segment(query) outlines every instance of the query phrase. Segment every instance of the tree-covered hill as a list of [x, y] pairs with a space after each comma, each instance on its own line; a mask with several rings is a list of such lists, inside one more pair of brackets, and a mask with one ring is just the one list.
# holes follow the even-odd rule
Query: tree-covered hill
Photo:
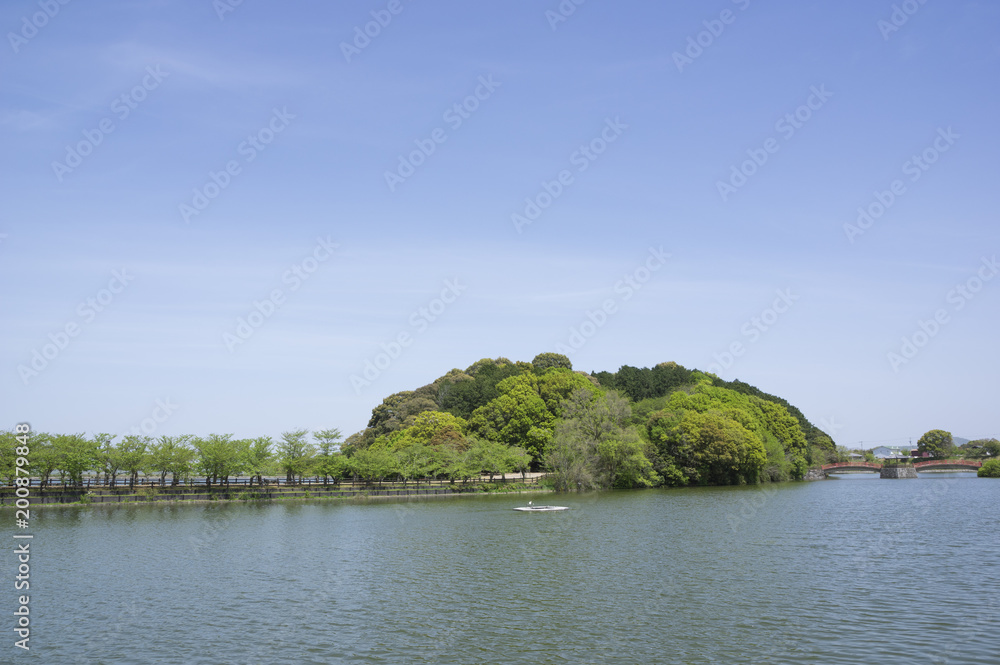
[[810, 465], [824, 463], [837, 452], [833, 441], [787, 401], [739, 381], [729, 381], [667, 361], [652, 368], [621, 367], [617, 372], [575, 372], [567, 356], [543, 352], [529, 363], [500, 358], [479, 360], [464, 370], [454, 369], [424, 387], [391, 395], [374, 409], [366, 429], [348, 438], [343, 452], [350, 457], [364, 450], [399, 454], [415, 445], [441, 454], [457, 455], [472, 448], [484, 451], [481, 456], [527, 460], [531, 468], [550, 470], [560, 488], [617, 487], [699, 484], [738, 484], [801, 478]]

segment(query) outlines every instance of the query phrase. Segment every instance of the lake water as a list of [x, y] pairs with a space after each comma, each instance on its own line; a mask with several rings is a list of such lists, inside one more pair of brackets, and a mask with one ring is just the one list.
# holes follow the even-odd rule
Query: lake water
[[[919, 480], [883, 480], [868, 475], [758, 488], [709, 488], [560, 495], [453, 497], [398, 503], [306, 503], [47, 508], [32, 513], [31, 653], [14, 648], [10, 629], [0, 650], [0, 662], [60, 664], [83, 663], [303, 663], [1000, 663], [1000, 481], [959, 474], [923, 475]], [[4, 612], [13, 615], [13, 545], [5, 556]], [[571, 506], [570, 511], [530, 514], [510, 510], [528, 500]]]

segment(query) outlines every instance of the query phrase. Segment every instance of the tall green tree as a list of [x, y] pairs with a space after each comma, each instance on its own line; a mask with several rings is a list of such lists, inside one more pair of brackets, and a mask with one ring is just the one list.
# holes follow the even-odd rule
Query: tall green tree
[[552, 436], [556, 419], [537, 392], [537, 377], [527, 374], [508, 378], [498, 384], [500, 395], [475, 411], [470, 421], [470, 429], [482, 438], [510, 446], [519, 446], [528, 451], [535, 463], [541, 463], [546, 447]]
[[531, 364], [535, 373], [540, 375], [545, 373], [549, 368], [560, 368], [572, 370], [572, 364], [569, 358], [565, 355], [551, 352], [537, 354]]
[[73, 485], [80, 485], [83, 481], [83, 474], [98, 467], [99, 449], [99, 444], [82, 434], [56, 435], [52, 437], [53, 454], [56, 458], [55, 462], [62, 476]]
[[422, 443], [414, 443], [393, 452], [396, 458], [396, 466], [405, 486], [407, 481], [424, 477], [433, 468], [434, 460], [433, 450]]
[[194, 470], [197, 453], [190, 444], [193, 439], [193, 435], [181, 435], [179, 443], [172, 456], [168, 470], [171, 476], [171, 486], [177, 486], [182, 480], [187, 484]]
[[929, 452], [933, 458], [943, 459], [953, 453], [955, 447], [953, 441], [952, 433], [939, 429], [935, 429], [929, 431], [922, 435], [918, 441], [917, 450], [921, 453]]
[[245, 467], [245, 471], [251, 476], [250, 483], [252, 485], [255, 479], [259, 485], [263, 485], [262, 476], [274, 456], [272, 448], [273, 443], [271, 437], [258, 437], [248, 441], [246, 448], [246, 453], [247, 457]]
[[210, 434], [206, 437], [196, 437], [192, 440], [192, 444], [197, 453], [196, 467], [205, 477], [207, 486], [211, 487], [214, 482], [222, 482], [232, 475], [236, 475], [241, 471], [245, 458], [241, 453], [240, 446], [232, 438], [233, 434]]
[[174, 441], [175, 437], [165, 436], [161, 436], [152, 442], [149, 451], [148, 472], [158, 476], [160, 485], [165, 485], [165, 479], [168, 472], [169, 460], [170, 456], [175, 445]]
[[658, 470], [670, 484], [745, 484], [758, 482], [767, 460], [762, 441], [742, 424], [721, 410], [704, 411], [686, 410], [680, 412], [660, 411], [651, 416], [647, 432], [649, 439], [656, 447], [661, 466]]
[[330, 429], [320, 430], [313, 433], [313, 437], [319, 454], [324, 455], [329, 455], [336, 452], [342, 438], [342, 434], [340, 428], [328, 428]]
[[39, 478], [40, 486], [45, 487], [49, 485], [52, 473], [58, 468], [59, 462], [57, 451], [53, 443], [53, 437], [47, 433], [41, 432], [33, 432], [30, 439], [29, 444], [31, 453], [30, 458], [31, 473]]
[[548, 477], [557, 491], [571, 491], [596, 489], [601, 487], [596, 461], [595, 447], [592, 441], [584, 437], [580, 436], [578, 432], [560, 425], [556, 429], [554, 436], [545, 456], [545, 466], [548, 471]]
[[597, 442], [596, 450], [598, 459], [600, 474], [611, 487], [622, 488], [650, 487], [659, 483], [660, 479], [646, 453], [647, 445], [633, 427], [628, 427], [620, 433], [606, 437]]
[[93, 438], [98, 447], [98, 471], [104, 474], [104, 484], [115, 488], [117, 481], [117, 476], [122, 467], [122, 461], [120, 452], [114, 442], [115, 436], [108, 433], [99, 433]]
[[118, 447], [121, 468], [129, 474], [129, 486], [133, 488], [138, 479], [138, 474], [145, 469], [149, 462], [148, 454], [152, 438], [148, 436], [131, 434], [123, 437]]
[[575, 391], [583, 391], [593, 398], [602, 392], [600, 388], [585, 375], [563, 368], [551, 368], [541, 375], [537, 377], [537, 381], [531, 382], [539, 396], [545, 403], [550, 413], [557, 417], [562, 416], [562, 404]]
[[403, 391], [386, 397], [382, 403], [374, 408], [366, 431], [371, 439], [366, 442], [370, 444], [374, 438], [402, 429], [410, 424], [411, 420], [422, 412], [435, 410], [439, 407], [432, 397], [425, 392], [417, 391]]
[[281, 439], [278, 443], [278, 460], [286, 475], [286, 482], [292, 483], [296, 477], [301, 481], [304, 474], [309, 467], [311, 459], [314, 453], [314, 447], [306, 440], [310, 430], [302, 429], [282, 432]]
[[531, 455], [523, 448], [516, 446], [505, 447], [504, 468], [507, 468], [514, 472], [520, 473], [523, 480], [530, 467], [532, 460]]
[[472, 478], [480, 475], [481, 471], [470, 457], [468, 450], [464, 451], [446, 447], [436, 451], [435, 459], [436, 467], [432, 473], [444, 476], [452, 481], [458, 480], [465, 484]]
[[330, 468], [329, 461], [332, 455], [339, 454], [339, 443], [342, 437], [341, 431], [337, 428], [331, 428], [326, 430], [321, 430], [313, 433], [313, 437], [316, 444], [317, 452], [314, 465], [316, 473], [322, 476], [325, 485], [329, 477], [328, 469]]
[[414, 417], [412, 425], [386, 438], [392, 448], [402, 448], [410, 445], [417, 444], [435, 448], [446, 446], [461, 450], [467, 449], [469, 443], [466, 436], [469, 426], [465, 420], [450, 413], [438, 411], [425, 411]]
[[323, 476], [325, 483], [327, 478], [331, 478], [338, 483], [344, 476], [350, 472], [350, 459], [344, 453], [336, 452], [328, 456], [324, 457], [318, 459], [316, 469], [317, 473]]
[[557, 427], [551, 453], [546, 458], [547, 467], [552, 471], [557, 490], [576, 490], [613, 487], [621, 488], [650, 486], [660, 481], [647, 454], [649, 446], [630, 422], [632, 411], [628, 401], [616, 392], [595, 395], [589, 388], [577, 388], [562, 404], [564, 418]]
[[496, 475], [504, 475], [513, 471], [512, 458], [508, 453], [509, 447], [501, 442], [475, 437], [466, 453], [467, 464], [479, 472], [488, 474], [491, 482]]
[[165, 485], [166, 475], [171, 474], [171, 485], [176, 486], [182, 478], [186, 477], [190, 472], [195, 453], [190, 447], [189, 443], [192, 437], [189, 435], [161, 436], [151, 445], [149, 453], [149, 465], [151, 472], [159, 474], [160, 485]]
[[0, 431], [0, 478], [3, 478], [9, 486], [13, 486], [17, 476], [16, 465], [16, 461], [17, 457], [22, 456], [17, 454], [17, 449], [23, 445], [17, 438], [17, 434], [12, 430]]
[[380, 482], [385, 478], [397, 472], [398, 462], [393, 453], [388, 449], [377, 446], [373, 446], [366, 449], [357, 451], [350, 459], [351, 469], [356, 476], [368, 483]]

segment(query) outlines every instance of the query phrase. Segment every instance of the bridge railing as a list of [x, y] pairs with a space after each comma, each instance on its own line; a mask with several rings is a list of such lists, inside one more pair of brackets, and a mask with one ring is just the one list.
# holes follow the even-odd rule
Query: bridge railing
[[978, 468], [982, 466], [982, 460], [951, 459], [945, 459], [943, 460], [932, 460], [917, 462], [913, 463], [916, 468], [932, 466], [936, 466], [953, 465], [964, 466], [972, 468]]
[[841, 462], [821, 466], [822, 470], [826, 471], [830, 469], [841, 468], [862, 468], [881, 469], [882, 465], [877, 463], [863, 462]]

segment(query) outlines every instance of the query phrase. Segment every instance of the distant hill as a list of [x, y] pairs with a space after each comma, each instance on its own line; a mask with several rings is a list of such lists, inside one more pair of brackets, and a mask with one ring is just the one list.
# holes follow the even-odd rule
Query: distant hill
[[624, 365], [615, 372], [575, 372], [567, 356], [542, 352], [530, 362], [483, 358], [463, 370], [455, 368], [425, 386], [391, 395], [373, 409], [367, 428], [347, 438], [343, 451], [349, 455], [370, 448], [400, 454], [419, 445], [443, 455], [460, 455], [473, 448], [485, 456], [528, 455], [532, 469], [548, 469], [568, 488], [703, 484], [739, 484], [802, 478], [809, 466], [825, 463], [835, 455], [836, 443], [786, 400], [739, 381], [725, 381], [714, 375], [669, 362], [641, 368]]

